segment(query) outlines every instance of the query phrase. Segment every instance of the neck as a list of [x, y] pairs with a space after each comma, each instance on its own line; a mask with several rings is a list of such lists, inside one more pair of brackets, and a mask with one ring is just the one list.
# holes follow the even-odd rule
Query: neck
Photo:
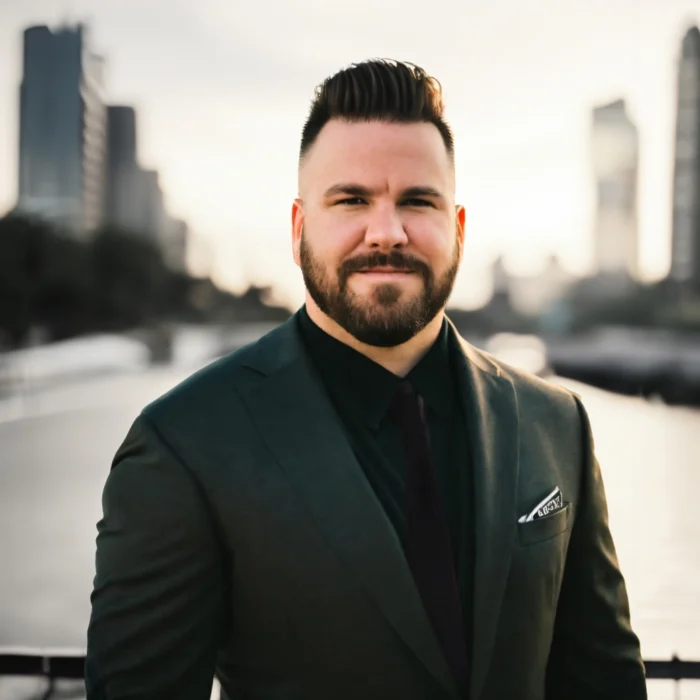
[[314, 323], [331, 336], [356, 350], [394, 374], [402, 377], [406, 376], [428, 351], [438, 337], [444, 317], [444, 310], [440, 311], [432, 321], [417, 334], [406, 342], [398, 346], [386, 348], [369, 345], [360, 341], [349, 333], [320, 309], [307, 293], [306, 298], [306, 306], [308, 314]]

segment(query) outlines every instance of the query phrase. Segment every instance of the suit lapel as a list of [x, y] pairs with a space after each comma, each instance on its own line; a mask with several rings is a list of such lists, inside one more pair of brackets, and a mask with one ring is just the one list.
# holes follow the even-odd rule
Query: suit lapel
[[398, 538], [355, 458], [333, 409], [303, 350], [293, 319], [259, 342], [246, 365], [265, 375], [243, 391], [243, 398], [268, 447], [301, 498], [305, 502], [331, 547], [335, 550], [384, 616], [442, 686], [454, 697], [458, 697], [457, 687], [434, 634], [411, 575]]
[[515, 390], [511, 381], [503, 375], [499, 368], [458, 336], [454, 326], [452, 330], [460, 345], [459, 359], [463, 368], [458, 374], [470, 445], [474, 472], [474, 516], [475, 538], [474, 603], [473, 628], [471, 649], [472, 657], [471, 697], [475, 700], [479, 698], [489, 667], [497, 630], [499, 614], [507, 580], [516, 530], [516, 492], [518, 471], [519, 429]]

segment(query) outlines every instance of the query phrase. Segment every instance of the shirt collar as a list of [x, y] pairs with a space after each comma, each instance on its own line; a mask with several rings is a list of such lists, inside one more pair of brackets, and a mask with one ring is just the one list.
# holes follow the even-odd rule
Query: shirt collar
[[422, 396], [428, 408], [443, 416], [448, 416], [451, 412], [455, 395], [455, 387], [452, 376], [449, 347], [449, 325], [444, 319], [439, 334], [435, 342], [424, 356], [405, 378], [411, 382], [415, 391]]
[[[304, 305], [298, 316], [302, 338], [314, 364], [335, 404], [356, 412], [371, 429], [377, 430], [387, 412], [401, 378], [349, 346], [326, 333], [311, 320]], [[447, 321], [444, 321], [436, 342], [406, 377], [424, 400], [428, 408], [442, 415], [449, 415], [453, 393], [449, 361], [448, 341], [449, 337]]]

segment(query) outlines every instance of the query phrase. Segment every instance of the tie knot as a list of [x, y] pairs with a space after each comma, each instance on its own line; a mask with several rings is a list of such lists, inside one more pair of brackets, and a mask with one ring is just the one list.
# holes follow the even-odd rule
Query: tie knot
[[417, 396], [410, 381], [404, 378], [400, 380], [396, 387], [395, 396], [405, 399], [411, 397]]

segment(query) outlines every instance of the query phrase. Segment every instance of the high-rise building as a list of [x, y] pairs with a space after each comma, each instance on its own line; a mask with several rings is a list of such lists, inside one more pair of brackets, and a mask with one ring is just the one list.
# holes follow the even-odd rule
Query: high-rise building
[[683, 40], [678, 70], [675, 157], [673, 192], [672, 248], [670, 276], [678, 285], [700, 293], [700, 30], [694, 26], [686, 34]]
[[137, 131], [136, 113], [133, 107], [110, 105], [107, 109], [107, 146], [105, 200], [105, 223], [115, 226], [126, 232], [151, 240], [160, 250], [166, 265], [175, 271], [186, 272], [186, 259], [188, 236], [187, 222], [169, 216], [164, 205], [164, 198], [157, 171], [142, 168], [138, 162]]
[[187, 272], [187, 250], [189, 234], [189, 229], [187, 223], [180, 219], [168, 217], [166, 227], [164, 240], [162, 246], [163, 258], [166, 264], [171, 270], [182, 273]]
[[18, 211], [43, 217], [83, 237], [102, 220], [105, 138], [105, 111], [101, 96], [103, 60], [90, 52], [87, 30], [82, 24], [53, 31], [45, 26], [31, 27], [24, 32], [23, 75], [20, 92]]
[[136, 113], [132, 107], [115, 105], [107, 107], [107, 143], [104, 215], [105, 222], [123, 229], [131, 230], [138, 229], [141, 224], [135, 204], [137, 199], [140, 173], [137, 156], [137, 134]]
[[134, 228], [138, 233], [150, 239], [162, 249], [167, 223], [167, 217], [165, 209], [163, 192], [159, 180], [159, 175], [156, 170], [144, 169], [139, 169], [137, 177], [137, 191], [133, 203], [136, 224]]
[[639, 253], [637, 211], [637, 191], [639, 144], [637, 128], [628, 116], [624, 99], [593, 109], [591, 139], [593, 165], [596, 181], [596, 209], [594, 239], [596, 268], [598, 273], [638, 277]]

